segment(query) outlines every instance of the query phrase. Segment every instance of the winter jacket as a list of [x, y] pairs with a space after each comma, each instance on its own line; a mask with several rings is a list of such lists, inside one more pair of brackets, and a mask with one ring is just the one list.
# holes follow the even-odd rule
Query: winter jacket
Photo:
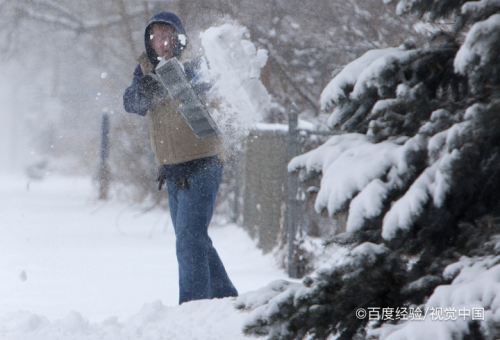
[[[153, 100], [141, 90], [140, 85], [144, 76], [154, 71], [157, 61], [156, 56], [149, 43], [149, 31], [152, 24], [159, 22], [171, 24], [176, 30], [178, 34], [184, 34], [184, 29], [180, 20], [174, 13], [163, 12], [154, 16], [147, 24], [144, 35], [146, 52], [140, 56], [134, 72], [132, 84], [126, 89], [123, 97], [124, 107], [127, 112], [149, 117], [149, 129], [151, 145], [159, 165], [168, 164], [177, 164], [197, 159], [221, 154], [223, 149], [221, 136], [213, 136], [203, 139], [198, 138], [185, 121], [178, 110], [178, 104], [168, 99], [158, 100]], [[192, 84], [195, 91], [202, 97], [207, 85], [198, 83], [197, 62], [185, 62], [184, 67], [187, 78]], [[175, 55], [179, 57], [183, 47], [177, 44]]]

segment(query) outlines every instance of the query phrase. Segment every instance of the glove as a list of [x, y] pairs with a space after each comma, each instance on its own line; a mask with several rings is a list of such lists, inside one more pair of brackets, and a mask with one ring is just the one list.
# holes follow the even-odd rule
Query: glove
[[138, 89], [139, 93], [145, 97], [152, 102], [156, 99], [162, 99], [167, 96], [167, 91], [158, 79], [158, 77], [154, 74], [145, 74], [139, 81]]
[[164, 184], [165, 184], [166, 180], [166, 176], [165, 174], [160, 172], [160, 174], [159, 174], [157, 179], [158, 185], [158, 190], [161, 191]]

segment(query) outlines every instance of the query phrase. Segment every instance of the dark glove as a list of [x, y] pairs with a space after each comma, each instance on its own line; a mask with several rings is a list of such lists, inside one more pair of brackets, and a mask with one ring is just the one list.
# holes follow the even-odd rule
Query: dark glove
[[164, 184], [165, 184], [166, 180], [166, 174], [165, 172], [160, 170], [160, 171], [157, 178], [158, 186], [158, 190], [161, 191]]
[[145, 74], [139, 81], [138, 90], [141, 95], [145, 96], [148, 100], [152, 101], [156, 98], [163, 99], [167, 94], [166, 90], [157, 78], [157, 76], [153, 74]]

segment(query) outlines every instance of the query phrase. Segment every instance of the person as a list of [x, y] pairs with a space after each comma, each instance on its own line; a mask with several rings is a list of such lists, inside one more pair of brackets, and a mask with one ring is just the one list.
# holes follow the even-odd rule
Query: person
[[[176, 237], [176, 252], [179, 274], [179, 304], [193, 300], [234, 296], [238, 295], [208, 234], [208, 227], [212, 217], [216, 198], [223, 172], [222, 139], [218, 134], [200, 140], [193, 132], [178, 111], [178, 104], [169, 99], [164, 88], [156, 79], [154, 70], [160, 59], [176, 57], [181, 61], [187, 44], [187, 38], [181, 19], [173, 12], [161, 12], [151, 18], [145, 28], [145, 50], [139, 58], [139, 63], [134, 70], [132, 84], [124, 91], [123, 102], [126, 111], [149, 117], [149, 128], [151, 143], [159, 168], [159, 190], [166, 183], [168, 194], [170, 212]], [[186, 76], [200, 96], [206, 86], [199, 82], [198, 62], [184, 61], [184, 67]]]

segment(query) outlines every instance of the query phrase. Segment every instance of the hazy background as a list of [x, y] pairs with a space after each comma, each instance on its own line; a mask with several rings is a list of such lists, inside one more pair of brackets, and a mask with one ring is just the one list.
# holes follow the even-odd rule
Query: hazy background
[[190, 53], [195, 56], [203, 53], [197, 41], [199, 32], [209, 27], [234, 19], [250, 29], [252, 42], [269, 51], [269, 61], [261, 77], [277, 104], [276, 108], [265, 120], [269, 122], [286, 122], [286, 113], [292, 101], [300, 107], [302, 118], [320, 124], [327, 117], [319, 112], [319, 96], [322, 89], [340, 67], [368, 49], [398, 45], [407, 31], [414, 29], [412, 23], [396, 17], [392, 8], [382, 5], [382, 0], [316, 0], [304, 2], [296, 0], [252, 1], [229, 0], [185, 1], [131, 1], [125, 0], [91, 1], [8, 0], [0, 2], [0, 55], [2, 65], [0, 69], [0, 171], [27, 175], [37, 179], [56, 173], [95, 176], [98, 167], [101, 117], [105, 111], [111, 116], [111, 141], [110, 162], [112, 187], [130, 183], [135, 190], [127, 191], [130, 198], [140, 200], [150, 197], [160, 200], [153, 184], [157, 170], [149, 146], [145, 118], [123, 112], [121, 95], [130, 82], [136, 59], [143, 49], [143, 29], [148, 18], [162, 9], [177, 12], [184, 21], [190, 41]]

